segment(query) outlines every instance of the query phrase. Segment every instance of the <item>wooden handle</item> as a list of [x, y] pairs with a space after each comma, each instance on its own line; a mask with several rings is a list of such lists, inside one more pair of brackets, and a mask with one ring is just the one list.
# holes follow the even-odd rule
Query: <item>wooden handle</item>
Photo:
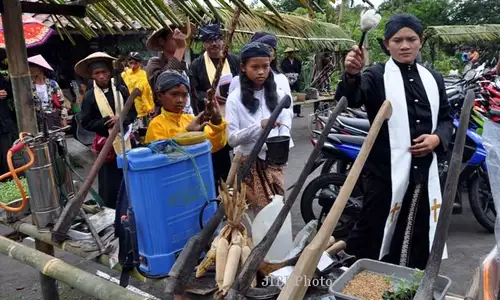
[[321, 227], [311, 243], [305, 248], [298, 261], [287, 283], [279, 295], [278, 300], [299, 299], [303, 299], [308, 287], [305, 285], [312, 277], [321, 256], [331, 234], [334, 230], [357, 181], [363, 167], [384, 121], [391, 117], [392, 109], [390, 102], [386, 100], [382, 105], [374, 121], [359, 153], [352, 167], [344, 184], [341, 188], [339, 194]]
[[332, 256], [336, 255], [338, 253], [346, 248], [346, 242], [341, 240], [342, 241], [338, 241], [332, 245], [332, 246], [327, 249], [326, 250], [327, 253]]
[[238, 170], [240, 166], [242, 156], [241, 152], [236, 152], [236, 153], [233, 158], [228, 175], [226, 181], [226, 182], [228, 185], [232, 185], [232, 183]]

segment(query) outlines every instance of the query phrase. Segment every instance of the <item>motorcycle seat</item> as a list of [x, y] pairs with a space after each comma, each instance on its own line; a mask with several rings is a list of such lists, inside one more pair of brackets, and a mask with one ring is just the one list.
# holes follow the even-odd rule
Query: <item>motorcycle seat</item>
[[500, 109], [496, 108], [491, 108], [489, 111], [489, 112], [492, 116], [499, 117], [500, 117]]
[[368, 120], [366, 119], [351, 118], [338, 116], [337, 120], [344, 125], [358, 129], [363, 131], [368, 132], [370, 128], [370, 124]]
[[335, 144], [349, 144], [353, 145], [360, 146], [364, 143], [365, 137], [359, 136], [346, 135], [338, 134], [329, 134], [327, 138]]
[[365, 119], [369, 118], [367, 117], [367, 113], [359, 109], [355, 109], [347, 108], [347, 110], [357, 117], [364, 119]]

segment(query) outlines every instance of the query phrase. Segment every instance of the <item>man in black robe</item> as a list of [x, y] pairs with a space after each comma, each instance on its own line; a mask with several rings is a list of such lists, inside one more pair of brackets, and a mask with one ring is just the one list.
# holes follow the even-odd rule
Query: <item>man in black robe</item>
[[[119, 118], [116, 109], [115, 102], [116, 100], [113, 91], [115, 88], [112, 83], [111, 77], [112, 63], [114, 58], [104, 53], [97, 52], [80, 61], [75, 67], [75, 72], [80, 76], [86, 78], [92, 78], [94, 82], [93, 86], [85, 94], [82, 102], [81, 113], [81, 123], [86, 130], [97, 133], [96, 139], [100, 139], [101, 142], [94, 140], [94, 145], [99, 144], [103, 144], [105, 138], [109, 137], [109, 132]], [[111, 154], [101, 168], [98, 175], [98, 190], [107, 207], [115, 208], [119, 189], [122, 182], [123, 176], [122, 170], [118, 169], [114, 150], [110, 150]], [[101, 113], [102, 107], [99, 107], [95, 94], [96, 84], [102, 91], [114, 115], [103, 117]], [[137, 113], [133, 104], [123, 124], [126, 129], [137, 117]], [[130, 95], [126, 86], [121, 85], [119, 89], [124, 104]], [[98, 151], [101, 149], [93, 149]]]
[[[290, 86], [292, 92], [300, 92], [300, 77], [302, 65], [300, 60], [295, 57], [296, 48], [287, 48], [284, 53], [288, 56], [281, 63], [281, 67], [282, 71], [289, 80]], [[297, 117], [302, 117], [301, 112], [301, 105], [293, 105], [293, 111]]]
[[14, 135], [17, 130], [16, 128], [15, 121], [12, 117], [12, 112], [9, 106], [9, 101], [13, 96], [10, 82], [2, 75], [0, 75], [0, 175], [8, 172], [7, 155], [8, 150], [12, 147], [12, 143], [16, 138]]
[[[203, 43], [204, 53], [194, 60], [191, 65], [189, 71], [189, 78], [192, 92], [191, 97], [191, 103], [195, 115], [201, 112], [205, 109], [205, 103], [206, 93], [211, 87], [217, 65], [219, 64], [222, 54], [224, 43], [222, 37], [222, 33], [219, 24], [210, 24], [200, 28], [200, 38]], [[240, 64], [238, 56], [228, 53], [222, 73], [221, 77], [230, 73], [234, 77], [239, 74]], [[229, 88], [230, 79], [226, 86], [221, 88], [221, 97], [226, 99]]]
[[389, 262], [424, 269], [426, 265], [439, 213], [441, 198], [435, 153], [445, 152], [452, 136], [452, 122], [443, 79], [436, 71], [426, 69], [415, 62], [422, 44], [423, 25], [414, 15], [402, 14], [392, 16], [385, 27], [385, 39], [384, 44], [392, 57], [385, 63], [380, 63], [363, 71], [364, 59], [362, 51], [355, 46], [345, 59], [346, 70], [338, 87], [336, 97], [346, 96], [350, 107], [365, 106], [370, 122], [372, 122], [384, 100], [391, 100], [393, 111], [390, 120], [384, 123], [369, 156], [362, 178], [363, 183], [364, 199], [361, 215], [347, 241], [347, 251], [361, 258], [382, 259]]

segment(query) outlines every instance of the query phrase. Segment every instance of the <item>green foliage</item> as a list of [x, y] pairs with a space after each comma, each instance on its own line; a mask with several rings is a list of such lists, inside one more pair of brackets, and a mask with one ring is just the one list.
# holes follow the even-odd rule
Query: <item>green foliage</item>
[[[299, 2], [300, 1], [282, 0], [275, 0], [277, 1], [273, 1], [273, 5], [280, 11], [287, 12], [293, 12], [297, 10], [298, 9], [303, 8]], [[316, 6], [311, 3], [312, 2], [314, 1], [316, 4], [322, 8], [329, 6], [328, 4], [328, 0], [311, 0], [310, 3], [311, 7], [314, 11], [318, 12], [320, 11]]]
[[[398, 281], [397, 286], [392, 288], [390, 291], [385, 291], [383, 296], [383, 300], [412, 300], [415, 295], [423, 276], [423, 271], [416, 271], [413, 276], [411, 281], [406, 280], [402, 280]], [[392, 283], [393, 279], [388, 275], [385, 280]]]
[[452, 2], [452, 6], [450, 10], [449, 20], [450, 24], [465, 25], [488, 24], [498, 24], [498, 17], [500, 14], [500, 0], [462, 0]]
[[[0, 184], [0, 201], [7, 204], [22, 197], [16, 184], [13, 180], [11, 180], [1, 183]], [[28, 193], [28, 186], [27, 181], [25, 177], [21, 177], [23, 178], [20, 178], [22, 185], [26, 193]]]

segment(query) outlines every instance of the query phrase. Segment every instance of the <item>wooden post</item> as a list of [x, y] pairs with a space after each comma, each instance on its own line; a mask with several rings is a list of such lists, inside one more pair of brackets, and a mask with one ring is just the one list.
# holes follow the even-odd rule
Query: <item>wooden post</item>
[[[2, 16], [3, 28], [5, 39], [6, 49], [8, 61], [9, 73], [11, 80], [19, 132], [27, 132], [35, 134], [38, 132], [34, 103], [32, 97], [31, 77], [29, 71], [24, 33], [23, 28], [21, 5], [20, 0], [3, 0], [4, 10]], [[40, 281], [44, 300], [57, 300], [59, 299], [56, 281], [40, 272]], [[54, 255], [54, 250], [53, 246], [40, 241], [36, 239], [36, 249], [49, 255]]]
[[[98, 299], [107, 300], [113, 300], [117, 299], [126, 300], [146, 300], [151, 298], [135, 293], [116, 284], [68, 264], [63, 261], [19, 243], [15, 242], [0, 236], [0, 253], [1, 253], [32, 267], [47, 275], [48, 278], [56, 278], [72, 287]], [[57, 298], [50, 299], [59, 299], [58, 295]]]
[[19, 130], [29, 132], [34, 134], [38, 132], [37, 123], [32, 95], [31, 86], [32, 79], [29, 72], [29, 68], [27, 60], [27, 54], [23, 29], [21, 5], [19, 0], [4, 0], [4, 12], [2, 15], [3, 29], [5, 40], [9, 71], [9, 75], [11, 79], [18, 126]]

